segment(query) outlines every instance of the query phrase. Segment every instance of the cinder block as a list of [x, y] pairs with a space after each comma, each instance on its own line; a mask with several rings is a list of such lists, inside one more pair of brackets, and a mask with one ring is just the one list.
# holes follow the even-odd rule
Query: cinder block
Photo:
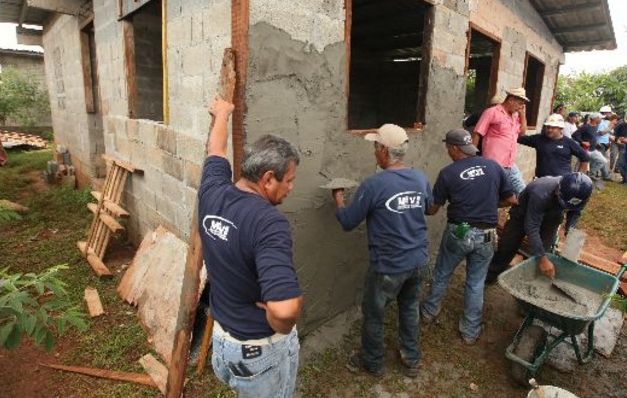
[[180, 181], [184, 180], [183, 179], [183, 161], [179, 158], [173, 156], [167, 153], [162, 153], [163, 167], [163, 171], [167, 174], [171, 176]]
[[131, 150], [130, 143], [128, 139], [119, 135], [115, 135], [115, 150], [121, 155], [124, 160], [130, 160]]
[[201, 174], [201, 166], [197, 163], [188, 161], [184, 161], [184, 181], [187, 186], [193, 188], [197, 190], [199, 186], [200, 182]]
[[157, 146], [161, 149], [173, 155], [177, 154], [176, 147], [176, 135], [174, 131], [168, 127], [164, 125], [157, 125], [155, 129], [157, 138]]
[[206, 153], [205, 142], [197, 138], [184, 134], [179, 133], [177, 136], [177, 153], [183, 160], [199, 163], [203, 161]]
[[136, 142], [140, 141], [139, 130], [139, 124], [138, 120], [134, 119], [127, 119], [127, 125], [126, 127], [128, 139], [132, 142]]

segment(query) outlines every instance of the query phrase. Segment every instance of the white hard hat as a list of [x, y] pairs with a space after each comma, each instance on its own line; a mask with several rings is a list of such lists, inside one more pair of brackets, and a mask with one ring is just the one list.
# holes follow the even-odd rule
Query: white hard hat
[[611, 113], [612, 111], [611, 107], [607, 105], [605, 105], [600, 108], [599, 112], [604, 113]]
[[546, 120], [544, 124], [544, 126], [550, 126], [555, 127], [564, 128], [564, 121], [563, 117], [559, 114], [551, 114]]

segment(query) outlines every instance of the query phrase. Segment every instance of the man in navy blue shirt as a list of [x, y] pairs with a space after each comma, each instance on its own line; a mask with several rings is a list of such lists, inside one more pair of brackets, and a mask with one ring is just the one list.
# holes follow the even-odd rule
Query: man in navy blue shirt
[[433, 190], [433, 205], [427, 210], [427, 214], [432, 215], [448, 202], [447, 212], [448, 224], [443, 234], [434, 271], [435, 272], [430, 293], [421, 305], [421, 315], [424, 322], [429, 323], [438, 315], [451, 277], [461, 261], [466, 259], [466, 277], [464, 301], [464, 314], [459, 323], [459, 329], [463, 342], [470, 345], [475, 343], [480, 334], [483, 306], [483, 296], [485, 279], [494, 251], [499, 204], [507, 205], [516, 204], [516, 199], [510, 181], [502, 167], [496, 162], [476, 155], [478, 151], [472, 142], [470, 133], [463, 129], [455, 129], [447, 132], [445, 140], [447, 152], [453, 163], [442, 169], [439, 174]]
[[427, 271], [428, 257], [427, 227], [424, 212], [431, 204], [431, 190], [427, 179], [422, 172], [405, 166], [403, 159], [408, 147], [408, 138], [404, 128], [386, 123], [374, 133], [367, 134], [364, 138], [374, 142], [374, 154], [378, 164], [384, 171], [367, 178], [358, 188], [350, 205], [346, 207], [342, 189], [334, 190], [333, 195], [337, 208], [337, 219], [346, 231], [352, 230], [363, 221], [367, 221], [370, 264], [366, 278], [362, 304], [363, 319], [361, 352], [353, 353], [348, 361], [351, 370], [363, 369], [375, 375], [383, 375], [385, 354], [383, 325], [385, 309], [396, 298], [399, 309], [399, 324], [400, 360], [405, 374], [409, 377], [417, 377], [420, 358], [418, 297], [420, 285]]
[[511, 208], [509, 213], [510, 217], [501, 236], [497, 251], [491, 262], [486, 281], [488, 283], [493, 283], [501, 272], [505, 270], [516, 254], [525, 236], [528, 240], [530, 255], [538, 258], [538, 268], [542, 273], [551, 278], [555, 276], [555, 267], [546, 255], [554, 244], [557, 231], [566, 214], [565, 232], [567, 233], [575, 224], [592, 193], [593, 185], [589, 177], [582, 173], [577, 172], [555, 177], [542, 177], [531, 182], [520, 195], [518, 199], [519, 203]]
[[535, 176], [537, 177], [566, 175], [571, 172], [571, 167], [572, 155], [579, 159], [579, 171], [587, 172], [589, 164], [589, 157], [585, 150], [575, 141], [567, 137], [563, 136], [564, 121], [561, 115], [557, 114], [551, 114], [544, 123], [544, 133], [518, 137], [518, 143], [536, 149], [536, 163]]
[[226, 158], [227, 138], [227, 122], [234, 106], [218, 98], [212, 108], [215, 124], [211, 132], [199, 192], [199, 225], [204, 259], [209, 276], [211, 312], [214, 318], [212, 363], [215, 374], [221, 381], [236, 390], [239, 397], [292, 397], [296, 381], [299, 345], [295, 323], [301, 312], [302, 295], [292, 261], [292, 242], [288, 220], [275, 207], [291, 192], [299, 159], [297, 152], [287, 141], [275, 136], [264, 136], [246, 148], [241, 168], [242, 178], [233, 185], [230, 164]]
[[[590, 175], [593, 179], [597, 179], [597, 175], [599, 172], [604, 180], [611, 180], [608, 167], [608, 161], [604, 156], [597, 148], [597, 128], [601, 121], [601, 115], [598, 113], [591, 113], [588, 122], [583, 124], [573, 135], [573, 139], [579, 143], [583, 148], [587, 150], [590, 158]], [[603, 189], [603, 185], [600, 181], [597, 185], [598, 189]]]

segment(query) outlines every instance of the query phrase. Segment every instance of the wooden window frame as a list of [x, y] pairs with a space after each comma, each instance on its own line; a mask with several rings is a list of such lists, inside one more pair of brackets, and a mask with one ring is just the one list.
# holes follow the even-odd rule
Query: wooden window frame
[[88, 30], [91, 26], [93, 30], [93, 16], [79, 26], [80, 30], [79, 32], [80, 38], [82, 71], [83, 77], [86, 113], [97, 113], [97, 101], [96, 94], [93, 89], [93, 74], [91, 58], [89, 34]]
[[493, 54], [490, 72], [490, 83], [488, 89], [488, 102], [497, 92], [499, 74], [500, 64], [500, 60], [502, 45], [502, 39], [472, 22], [470, 22], [467, 34], [467, 40], [465, 66], [465, 73], [468, 73], [469, 68], [472, 33], [473, 30], [487, 37], [496, 44]]
[[[419, 75], [418, 96], [417, 100], [418, 104], [416, 115], [416, 124], [412, 127], [403, 127], [407, 133], [418, 133], [423, 131], [423, 127], [426, 123], [425, 118], [426, 107], [425, 100], [427, 95], [428, 85], [427, 86], [429, 65], [432, 56], [431, 51], [431, 43], [433, 35], [433, 15], [435, 8], [435, 3], [430, 0], [421, 0], [422, 2], [427, 3], [430, 7], [426, 13], [423, 33], [422, 56]], [[376, 132], [376, 128], [368, 129], [350, 129], [350, 91], [351, 51], [352, 45], [351, 40], [353, 4], [352, 0], [344, 0], [345, 18], [345, 38], [344, 38], [346, 58], [345, 67], [345, 94], [347, 99], [346, 104], [345, 130], [352, 135], [362, 136], [372, 132]]]
[[540, 64], [542, 65], [542, 78], [537, 89], [535, 93], [534, 98], [529, 98], [530, 103], [533, 107], [531, 113], [531, 115], [534, 120], [527, 119], [527, 129], [536, 129], [538, 124], [540, 105], [544, 83], [544, 80], [546, 72], [546, 63], [542, 62], [540, 58], [528, 51], [526, 51], [525, 56], [525, 60], [523, 74], [523, 82], [522, 86], [524, 89], [527, 85], [528, 70], [528, 66], [530, 58], [532, 58]]

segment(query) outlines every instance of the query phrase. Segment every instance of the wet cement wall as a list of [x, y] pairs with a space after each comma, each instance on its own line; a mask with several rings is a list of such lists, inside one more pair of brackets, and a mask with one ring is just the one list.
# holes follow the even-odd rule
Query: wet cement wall
[[[376, 171], [372, 145], [347, 131], [346, 48], [344, 40], [343, 1], [300, 2], [288, 8], [299, 11], [292, 15], [278, 1], [251, 1], [251, 12], [248, 75], [246, 94], [247, 113], [245, 120], [248, 143], [267, 133], [283, 136], [297, 146], [303, 156], [298, 170], [295, 190], [281, 207], [290, 219], [293, 231], [295, 261], [306, 296], [305, 315], [300, 327], [305, 333], [343, 311], [359, 303], [364, 274], [368, 266], [368, 256], [365, 223], [352, 232], [343, 232], [335, 218], [335, 209], [329, 193], [317, 187], [332, 177], [345, 177], [360, 181]], [[436, 1], [427, 18], [427, 30], [424, 47], [428, 50], [422, 73], [425, 129], [421, 132], [410, 134], [410, 149], [406, 159], [409, 165], [423, 170], [433, 184], [440, 169], [450, 162], [441, 141], [442, 137], [449, 129], [460, 126], [464, 109], [466, 32], [472, 19], [481, 22], [492, 11], [477, 2], [459, 1]], [[525, 36], [533, 29], [543, 32], [520, 21], [519, 33], [506, 18], [492, 27], [503, 39], [503, 47], [511, 56], [502, 53], [498, 86], [500, 90], [521, 85], [525, 52], [523, 48], [540, 46], [547, 55], [542, 60], [547, 62], [541, 108], [546, 108], [552, 94], [552, 81], [561, 51], [549, 35], [545, 38]], [[429, 240], [433, 263], [445, 221], [444, 214], [429, 218]], [[533, 154], [522, 149], [519, 162], [526, 169], [530, 169]], [[504, 41], [515, 39], [511, 46]], [[541, 110], [541, 118], [548, 114]]]

